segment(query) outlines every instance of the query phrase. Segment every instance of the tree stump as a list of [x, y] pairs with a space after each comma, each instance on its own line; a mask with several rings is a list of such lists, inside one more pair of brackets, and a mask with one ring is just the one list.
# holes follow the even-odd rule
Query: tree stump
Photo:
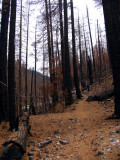
[[28, 125], [29, 120], [29, 116], [27, 112], [24, 112], [23, 116], [20, 118], [18, 131], [13, 131], [13, 132], [9, 137], [7, 141], [3, 143], [3, 153], [1, 157], [0, 156], [0, 160], [20, 160], [22, 156], [26, 151], [26, 144], [27, 134], [29, 130], [29, 123]]

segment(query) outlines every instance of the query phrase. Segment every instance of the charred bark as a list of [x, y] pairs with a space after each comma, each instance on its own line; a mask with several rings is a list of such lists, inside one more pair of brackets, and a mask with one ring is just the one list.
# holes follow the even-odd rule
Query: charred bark
[[72, 87], [72, 83], [71, 74], [70, 61], [69, 52], [68, 37], [68, 24], [67, 9], [67, 0], [64, 0], [64, 43], [65, 59], [65, 88], [67, 92], [66, 101], [66, 105], [71, 105], [73, 103], [72, 92], [71, 93]]
[[11, 10], [10, 27], [9, 42], [9, 46], [8, 63], [8, 92], [9, 104], [8, 102], [9, 108], [9, 116], [10, 130], [13, 130], [15, 128], [16, 118], [15, 100], [15, 30], [16, 14], [16, 0], [12, 0], [11, 3]]
[[73, 62], [74, 76], [74, 82], [76, 90], [77, 98], [80, 99], [81, 98], [81, 94], [79, 86], [78, 70], [77, 64], [76, 61], [77, 61], [76, 58], [76, 50], [75, 37], [75, 33], [74, 20], [73, 5], [73, 1], [72, 0], [70, 1], [71, 5], [71, 14], [72, 28], [72, 46], [73, 58]]
[[10, 0], [6, 1], [7, 0], [3, 0], [2, 5], [2, 11], [1, 24], [0, 41], [0, 123], [2, 120], [6, 120], [8, 119], [8, 115], [7, 100], [7, 75], [6, 71], [7, 63], [7, 42], [8, 26], [9, 12], [10, 4]]
[[108, 0], [102, 0], [103, 6], [104, 16], [105, 20], [106, 34], [107, 38], [108, 50], [111, 62], [113, 74], [114, 85], [115, 103], [115, 110], [114, 112], [115, 116], [120, 118], [120, 7], [119, 0], [110, 1]]

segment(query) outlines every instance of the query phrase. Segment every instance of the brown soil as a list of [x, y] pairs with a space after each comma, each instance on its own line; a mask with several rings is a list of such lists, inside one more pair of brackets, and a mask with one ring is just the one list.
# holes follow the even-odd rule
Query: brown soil
[[[114, 106], [113, 98], [107, 99], [106, 101], [100, 102], [95, 101], [93, 102], [87, 102], [86, 99], [88, 94], [86, 91], [82, 100], [78, 101], [64, 110], [64, 113], [46, 114], [42, 115], [30, 116], [31, 133], [33, 136], [28, 135], [27, 142], [27, 146], [26, 150], [27, 150], [26, 154], [23, 156], [22, 160], [27, 160], [32, 159], [37, 160], [41, 159], [54, 160], [60, 159], [58, 160], [100, 160], [104, 159], [109, 160], [120, 160], [120, 120], [118, 119], [110, 120], [106, 120], [106, 118], [113, 114]], [[8, 129], [4, 129], [0, 128], [0, 147], [6, 139], [9, 134]], [[48, 144], [42, 148], [40, 148], [38, 143], [41, 141], [46, 141], [51, 140], [53, 141], [49, 144]], [[68, 144], [61, 144], [60, 141], [66, 141]], [[96, 87], [95, 85], [93, 91], [89, 93], [89, 95], [94, 92]], [[29, 158], [28, 153], [32, 155]]]
[[[119, 125], [120, 120], [104, 120], [113, 113], [113, 100], [108, 100], [104, 102], [104, 105], [97, 102], [86, 102], [84, 97], [84, 100], [80, 101], [66, 109], [64, 113], [50, 114], [34, 116], [30, 117], [31, 128], [31, 132], [34, 137], [28, 137], [28, 142], [33, 141], [35, 142], [35, 146], [29, 145], [27, 147], [27, 151], [30, 152], [33, 147], [34, 149], [34, 155], [35, 159], [42, 159], [49, 156], [50, 157], [46, 159], [58, 159], [62, 160], [64, 159], [71, 160], [100, 160], [105, 159], [110, 160], [118, 160], [120, 153], [119, 149], [120, 145], [119, 140], [120, 142], [120, 133], [115, 133], [120, 131], [120, 123]], [[52, 143], [47, 145], [41, 149], [38, 144], [39, 141], [45, 141], [49, 137], [52, 141]], [[65, 145], [57, 143], [61, 140], [64, 140], [70, 143]], [[109, 140], [117, 140], [118, 142], [111, 144]], [[27, 153], [26, 154], [23, 158], [23, 160], [27, 160], [28, 158]], [[49, 149], [49, 153], [45, 153], [46, 149]], [[55, 131], [59, 132], [56, 137]], [[103, 153], [105, 155], [98, 155]]]

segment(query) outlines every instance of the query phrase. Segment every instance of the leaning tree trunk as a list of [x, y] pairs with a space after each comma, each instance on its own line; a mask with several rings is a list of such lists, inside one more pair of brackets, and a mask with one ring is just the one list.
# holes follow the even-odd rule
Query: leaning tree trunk
[[1, 23], [0, 40], [0, 121], [8, 119], [5, 117], [8, 117], [7, 112], [8, 112], [7, 109], [7, 101], [6, 103], [7, 97], [7, 86], [6, 88], [7, 80], [7, 75], [6, 71], [7, 63], [7, 42], [8, 26], [9, 12], [10, 4], [10, 0], [6, 1], [7, 0], [3, 0], [2, 5], [2, 12]]
[[15, 102], [15, 30], [16, 14], [16, 0], [12, 0], [11, 3], [11, 12], [10, 27], [9, 42], [9, 46], [8, 63], [8, 89], [9, 105], [9, 118], [10, 126], [10, 130], [13, 130], [15, 127], [16, 119]]
[[106, 33], [108, 46], [108, 50], [111, 61], [112, 68], [113, 72], [114, 88], [115, 100], [115, 110], [114, 112], [115, 116], [119, 117], [120, 119], [120, 5], [119, 0], [102, 0], [103, 4], [103, 6], [105, 21]]
[[92, 37], [90, 23], [89, 16], [88, 7], [87, 9], [87, 16], [88, 22], [89, 32], [91, 45], [92, 53], [93, 61], [94, 75], [95, 77], [96, 75], [96, 71], [95, 60], [94, 53], [93, 44]]

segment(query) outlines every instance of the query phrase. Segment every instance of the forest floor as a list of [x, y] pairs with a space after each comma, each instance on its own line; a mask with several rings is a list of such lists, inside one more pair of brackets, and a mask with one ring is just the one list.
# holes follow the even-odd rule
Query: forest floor
[[[120, 160], [120, 119], [106, 119], [113, 114], [114, 108], [114, 104], [113, 97], [100, 102], [97, 101], [87, 102], [86, 99], [89, 95], [93, 95], [97, 93], [112, 87], [112, 83], [111, 79], [109, 84], [107, 79], [107, 84], [106, 81], [100, 85], [96, 84], [97, 85], [92, 86], [92, 90], [88, 93], [86, 90], [83, 94], [83, 99], [75, 102], [75, 103], [64, 110], [64, 113], [58, 113], [52, 114], [52, 113], [33, 116], [30, 116], [31, 131], [32, 136], [28, 135], [27, 142], [27, 153], [23, 156], [22, 160], [40, 160], [38, 159], [45, 160], [58, 160], [56, 159], [62, 160], [66, 159], [67, 160], [100, 160], [104, 159], [109, 160]], [[0, 147], [6, 139], [9, 134], [8, 130], [8, 126], [4, 128], [2, 123], [0, 126]], [[41, 145], [46, 143], [50, 143], [43, 146]]]

